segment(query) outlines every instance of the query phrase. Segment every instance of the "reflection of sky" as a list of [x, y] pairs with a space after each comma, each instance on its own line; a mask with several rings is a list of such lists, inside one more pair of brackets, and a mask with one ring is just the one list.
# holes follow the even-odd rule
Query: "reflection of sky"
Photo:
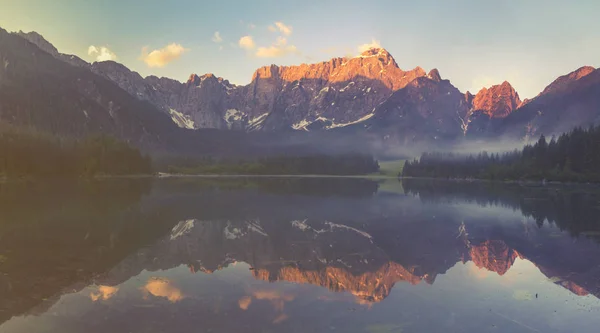
[[104, 301], [109, 299], [113, 296], [115, 295], [119, 288], [118, 287], [110, 286], [98, 286], [98, 290], [90, 292], [90, 299], [93, 301], [104, 300]]
[[452, 330], [471, 332], [491, 331], [498, 332], [593, 332], [593, 328], [600, 324], [600, 301], [592, 296], [581, 297], [554, 283], [541, 273], [531, 262], [517, 258], [511, 269], [503, 277], [476, 267], [472, 262], [458, 263], [445, 274], [438, 276], [433, 285], [397, 283], [389, 297], [379, 303], [361, 304], [349, 293], [333, 293], [319, 286], [283, 282], [271, 283], [254, 279], [247, 264], [237, 264], [211, 274], [198, 273], [192, 274], [185, 265], [165, 271], [151, 272], [145, 271], [117, 286], [89, 286], [78, 292], [64, 296], [44, 314], [12, 318], [0, 327], [0, 332], [42, 332], [46, 331], [77, 332], [83, 329], [87, 332], [107, 332], [115, 329], [137, 331], [144, 327], [151, 327], [157, 332], [169, 327], [174, 331], [182, 331], [196, 327], [221, 332], [242, 332], [269, 329], [284, 331], [294, 328], [302, 328], [308, 331], [338, 330], [346, 332], [367, 332], [379, 329], [429, 330], [433, 331]]
[[156, 297], [161, 297], [165, 298], [174, 303], [182, 300], [184, 297], [180, 289], [173, 285], [172, 281], [168, 279], [160, 278], [150, 278], [146, 284], [142, 289], [144, 294], [150, 294]]
[[[316, 332], [334, 330], [340, 332], [452, 331], [465, 332], [592, 332], [600, 323], [600, 302], [595, 296], [579, 296], [560, 285], [565, 278], [592, 288], [596, 272], [588, 261], [574, 260], [598, 253], [598, 244], [582, 237], [574, 238], [547, 223], [540, 229], [533, 219], [524, 218], [518, 210], [493, 205], [485, 207], [456, 200], [446, 203], [430, 203], [413, 196], [398, 196], [382, 192], [372, 197], [347, 197], [314, 198], [306, 196], [279, 197], [278, 205], [272, 205], [273, 195], [245, 205], [256, 210], [240, 209], [228, 220], [184, 222], [193, 214], [187, 212], [183, 222], [155, 246], [134, 253], [108, 273], [109, 278], [98, 280], [92, 285], [47, 302], [27, 316], [16, 317], [0, 325], [0, 332], [103, 332], [130, 331], [161, 332], [211, 330], [215, 332], [291, 331]], [[351, 254], [338, 249], [337, 244], [350, 243], [358, 245], [349, 228], [335, 228], [339, 233], [329, 232], [320, 234], [323, 243], [312, 243], [307, 235], [289, 222], [300, 217], [312, 223], [330, 221], [368, 231], [374, 237], [367, 247], [355, 246], [362, 253], [376, 253], [383, 264], [392, 255], [397, 262], [411, 262], [406, 268], [429, 273], [449, 270], [436, 276], [433, 285], [398, 282], [380, 303], [354, 297], [352, 291], [334, 292], [320, 286], [279, 281], [272, 283], [256, 278], [261, 270], [266, 272], [284, 262], [293, 264], [305, 252], [329, 250], [332, 239], [337, 249], [322, 257], [330, 260], [328, 269], [320, 271], [332, 285], [356, 282], [362, 272], [355, 263], [356, 275], [330, 264]], [[220, 241], [220, 228], [194, 229], [199, 226], [223, 223], [244, 225], [245, 221], [238, 215], [260, 216], [261, 232], [244, 230], [248, 237]], [[489, 240], [501, 243], [507, 247], [481, 247], [476, 260], [452, 264], [469, 250], [462, 248], [460, 225], [472, 243], [471, 251]], [[243, 261], [207, 275], [198, 270], [242, 258], [249, 261], [258, 269], [253, 272]], [[284, 240], [290, 253], [277, 253], [273, 243]], [[277, 277], [294, 280], [293, 268]], [[216, 208], [212, 214], [231, 216], [231, 212]], [[503, 273], [503, 276], [478, 266], [487, 266]], [[371, 272], [379, 267], [379, 260], [371, 267], [364, 266]], [[353, 290], [347, 284], [337, 290]], [[113, 285], [107, 281], [121, 281]]]

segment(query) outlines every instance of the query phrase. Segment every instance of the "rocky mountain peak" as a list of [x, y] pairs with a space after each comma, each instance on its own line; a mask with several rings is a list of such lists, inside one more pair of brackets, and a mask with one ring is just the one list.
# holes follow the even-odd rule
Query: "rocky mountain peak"
[[493, 118], [503, 118], [505, 117], [522, 104], [518, 94], [509, 82], [505, 81], [499, 85], [494, 85], [489, 88], [483, 88], [477, 93], [473, 99], [473, 109], [482, 111], [490, 117]]
[[210, 73], [209, 73], [202, 75], [201, 78], [206, 79], [217, 79], [217, 78], [214, 74]]
[[379, 62], [385, 66], [391, 66], [399, 68], [394, 58], [386, 49], [374, 47], [364, 51], [358, 56], [355, 58], [366, 59], [375, 59]]
[[29, 41], [37, 46], [44, 51], [54, 56], [58, 55], [59, 53], [57, 49], [41, 35], [37, 32], [33, 31], [26, 33], [20, 30], [16, 34], [21, 37]]
[[191, 74], [186, 82], [187, 87], [194, 86], [198, 86], [205, 82], [218, 83], [229, 86], [230, 85], [228, 81], [220, 77], [216, 77], [213, 73], [208, 73], [201, 76], [199, 76], [196, 74]]
[[596, 70], [594, 67], [590, 66], [583, 66], [572, 72], [568, 74], [567, 73], [567, 78], [574, 80], [580, 79], [581, 78], [591, 73]]
[[369, 58], [370, 57], [376, 57], [384, 59], [393, 59], [392, 55], [385, 49], [383, 48], [379, 48], [376, 47], [365, 50], [357, 57]]
[[368, 57], [368, 56], [385, 55], [390, 56], [389, 52], [383, 48], [373, 47], [366, 50], [361, 53], [361, 56]]
[[195, 86], [199, 85], [200, 81], [200, 77], [196, 74], [191, 74], [188, 79], [186, 83], [189, 86]]
[[590, 74], [596, 70], [593, 66], [583, 66], [572, 72], [568, 74], [561, 76], [554, 81], [543, 90], [539, 95], [544, 95], [550, 93], [558, 92], [564, 90], [574, 82]]
[[268, 66], [264, 66], [256, 70], [252, 78], [252, 82], [258, 79], [266, 79], [271, 78], [278, 79], [279, 77], [279, 66], [275, 65], [276, 64], [272, 64]]
[[437, 68], [435, 68], [431, 70], [430, 71], [427, 75], [427, 77], [434, 81], [439, 82], [442, 80], [439, 72]]
[[468, 104], [471, 104], [473, 100], [474, 96], [470, 91], [468, 91], [464, 94], [465, 100]]
[[63, 54], [59, 52], [56, 48], [41, 35], [34, 31], [26, 33], [22, 31], [13, 34], [18, 36], [26, 40], [35, 45], [40, 49], [56, 58], [73, 66], [80, 67], [89, 67], [89, 63], [85, 61], [74, 55]]
[[95, 62], [91, 65], [94, 67], [99, 67], [107, 69], [109, 68], [113, 70], [116, 70], [124, 72], [131, 72], [131, 70], [124, 65], [115, 61], [111, 60], [105, 60], [107, 61]]

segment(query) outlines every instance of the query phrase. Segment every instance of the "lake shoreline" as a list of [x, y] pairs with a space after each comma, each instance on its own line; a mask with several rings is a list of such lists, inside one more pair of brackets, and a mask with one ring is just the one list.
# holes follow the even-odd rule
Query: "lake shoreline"
[[159, 173], [151, 177], [158, 178], [355, 178], [378, 179], [398, 179], [394, 176], [378, 175], [333, 175], [319, 174], [297, 175], [288, 175], [284, 174], [280, 175], [275, 174], [269, 175], [254, 175], [250, 174], [246, 175], [240, 174], [177, 174]]
[[571, 182], [551, 181], [547, 181], [521, 180], [498, 180], [475, 178], [468, 179], [460, 178], [452, 178], [430, 177], [403, 177], [401, 176], [397, 178], [400, 180], [405, 179], [412, 179], [435, 180], [441, 181], [460, 182], [486, 182], [490, 183], [513, 184], [531, 186], [536, 185], [536, 186], [559, 185], [580, 185], [599, 186], [600, 183], [590, 182]]

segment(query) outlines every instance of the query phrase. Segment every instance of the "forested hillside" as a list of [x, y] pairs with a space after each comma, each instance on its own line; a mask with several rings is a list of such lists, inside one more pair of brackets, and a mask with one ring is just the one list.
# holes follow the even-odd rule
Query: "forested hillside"
[[549, 143], [543, 135], [536, 144], [525, 146], [522, 150], [501, 154], [490, 154], [483, 152], [477, 155], [462, 155], [439, 153], [424, 153], [419, 160], [407, 162], [402, 173], [403, 177], [470, 178], [500, 180], [540, 180], [563, 181], [594, 182], [600, 181], [600, 127], [591, 127], [586, 130], [578, 128], [557, 138], [552, 137]]
[[319, 155], [295, 156], [288, 156], [284, 155], [244, 160], [222, 159], [205, 158], [201, 159], [185, 158], [177, 160], [163, 161], [159, 163], [158, 169], [172, 173], [195, 174], [265, 175], [363, 175], [379, 171], [379, 164], [371, 155], [363, 154], [345, 154], [333, 155], [317, 154]]
[[100, 135], [80, 140], [62, 139], [48, 134], [26, 129], [4, 126], [0, 126], [0, 178], [45, 177], [70, 177], [104, 175], [117, 175], [148, 174], [152, 172], [151, 159], [147, 156], [143, 156], [139, 150], [131, 147], [127, 144], [112, 137]]

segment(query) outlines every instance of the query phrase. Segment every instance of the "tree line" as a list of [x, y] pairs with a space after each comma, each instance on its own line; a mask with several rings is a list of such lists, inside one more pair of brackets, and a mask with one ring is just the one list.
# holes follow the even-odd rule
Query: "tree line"
[[484, 152], [474, 155], [465, 155], [450, 153], [425, 153], [418, 159], [407, 161], [400, 176], [409, 177], [427, 177], [442, 178], [508, 180], [537, 180], [560, 181], [589, 182], [600, 182], [600, 126], [593, 126], [587, 129], [577, 128], [556, 138], [552, 137], [549, 143], [543, 134], [535, 144], [527, 145], [521, 150], [517, 150], [501, 154], [491, 154]]
[[470, 182], [442, 181], [429, 179], [405, 178], [401, 182], [407, 194], [417, 195], [421, 201], [433, 203], [473, 203], [483, 207], [498, 206], [518, 210], [526, 217], [534, 218], [539, 228], [546, 224], [554, 225], [563, 230], [568, 230], [572, 236], [586, 235], [600, 241], [600, 225], [597, 217], [598, 213], [597, 204], [600, 200], [600, 192], [597, 187], [590, 187], [570, 186], [558, 184], [553, 186], [524, 186], [516, 183], [506, 184], [495, 182]]
[[379, 165], [376, 159], [371, 155], [355, 153], [332, 155], [320, 154], [316, 155], [296, 156], [287, 155], [263, 157], [252, 159], [217, 159], [210, 157], [197, 158], [189, 157], [178, 158], [160, 162], [159, 170], [177, 174], [204, 174], [237, 175], [331, 175], [363, 175], [379, 171]]
[[137, 149], [130, 146], [126, 143], [106, 135], [96, 135], [80, 140], [66, 139], [30, 129], [16, 128], [4, 125], [0, 127], [0, 178], [47, 177], [72, 177], [106, 175], [121, 175], [144, 174], [152, 173], [152, 163], [150, 157], [144, 155]]

